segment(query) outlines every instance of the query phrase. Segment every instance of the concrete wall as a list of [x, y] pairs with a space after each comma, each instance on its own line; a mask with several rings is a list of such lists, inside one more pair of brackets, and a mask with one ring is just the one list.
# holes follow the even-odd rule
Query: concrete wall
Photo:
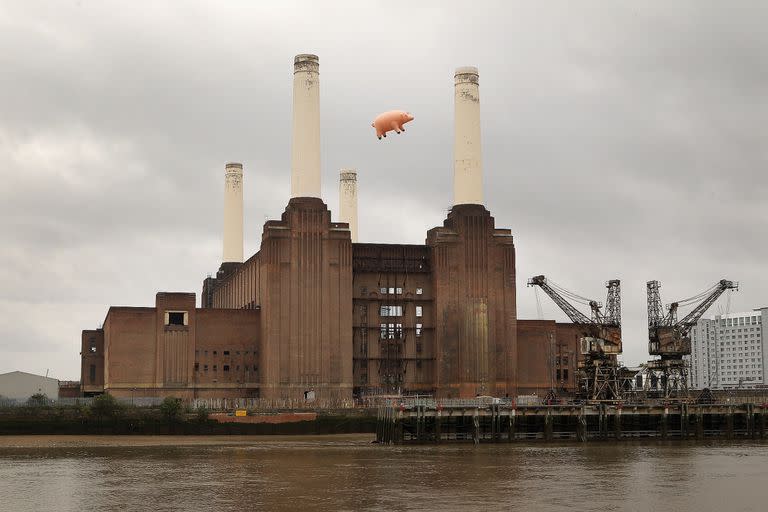
[[0, 374], [0, 397], [22, 401], [28, 400], [31, 396], [40, 393], [44, 394], [51, 399], [56, 399], [58, 396], [58, 380], [53, 378], [17, 371], [8, 373]]

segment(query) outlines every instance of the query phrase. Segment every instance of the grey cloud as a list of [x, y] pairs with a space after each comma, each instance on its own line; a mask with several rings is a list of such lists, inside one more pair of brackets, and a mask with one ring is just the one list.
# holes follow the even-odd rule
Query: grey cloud
[[[763, 98], [768, 75], [768, 36], [762, 26], [768, 8], [761, 2], [613, 2], [505, 2], [259, 3], [186, 5], [75, 1], [17, 3], [0, 7], [0, 46], [13, 50], [0, 53], [0, 168], [4, 186], [0, 190], [0, 315], [12, 316], [19, 325], [37, 320], [40, 303], [56, 329], [23, 333], [3, 322], [0, 340], [26, 336], [60, 379], [79, 375], [76, 348], [80, 330], [98, 325], [110, 304], [150, 305], [157, 290], [197, 291], [204, 276], [217, 268], [220, 251], [223, 162], [233, 160], [245, 163], [246, 253], [258, 250], [263, 220], [282, 214], [289, 191], [292, 56], [304, 52], [319, 53], [321, 65], [323, 196], [336, 217], [339, 168], [359, 169], [361, 241], [422, 243], [428, 228], [441, 224], [451, 202], [453, 69], [464, 64], [480, 66], [483, 148], [487, 204], [499, 226], [514, 230], [518, 259], [519, 317], [536, 317], [534, 293], [524, 285], [528, 276], [543, 273], [585, 295], [603, 297], [605, 279], [623, 279], [627, 363], [645, 361], [645, 280], [661, 279], [666, 300], [692, 295], [722, 276], [742, 280], [742, 291], [732, 297], [731, 310], [762, 306], [768, 283], [764, 270], [768, 149], [762, 140], [768, 107]], [[391, 108], [406, 108], [417, 115], [405, 134], [379, 143], [369, 130], [373, 116]], [[0, 370], [29, 369], [32, 360], [15, 352], [3, 344]], [[547, 317], [564, 318], [545, 297], [541, 297]]]

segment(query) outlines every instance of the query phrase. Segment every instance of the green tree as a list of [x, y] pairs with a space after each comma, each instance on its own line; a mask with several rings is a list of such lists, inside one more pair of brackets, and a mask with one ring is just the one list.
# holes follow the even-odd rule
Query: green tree
[[163, 400], [160, 406], [160, 410], [164, 417], [170, 422], [180, 421], [183, 408], [182, 399], [170, 396]]
[[27, 405], [34, 407], [42, 407], [49, 404], [49, 400], [46, 394], [42, 393], [36, 393], [30, 397], [27, 401]]
[[209, 410], [205, 405], [200, 405], [196, 410], [196, 417], [198, 422], [202, 423], [206, 423], [209, 418], [210, 411]]
[[114, 417], [119, 413], [121, 406], [117, 400], [111, 395], [106, 393], [96, 397], [92, 402], [91, 409], [94, 415], [100, 418], [109, 417]]

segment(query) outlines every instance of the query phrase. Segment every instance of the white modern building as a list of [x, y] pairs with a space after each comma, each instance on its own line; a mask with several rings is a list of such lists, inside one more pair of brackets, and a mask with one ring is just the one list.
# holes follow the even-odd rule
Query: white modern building
[[743, 389], [767, 386], [768, 378], [766, 371], [768, 364], [768, 337], [764, 333], [763, 326], [768, 322], [768, 307], [746, 312], [732, 313], [700, 319], [691, 331], [692, 354], [687, 358], [690, 364], [690, 387], [697, 389]]
[[18, 401], [25, 401], [35, 394], [44, 394], [50, 399], [58, 399], [59, 383], [57, 379], [20, 371], [14, 371], [12, 372], [0, 374], [0, 399], [8, 399]]

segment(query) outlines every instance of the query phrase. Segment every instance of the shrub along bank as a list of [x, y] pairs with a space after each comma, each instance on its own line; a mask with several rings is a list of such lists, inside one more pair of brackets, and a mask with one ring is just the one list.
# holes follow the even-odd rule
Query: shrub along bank
[[375, 433], [376, 416], [366, 412], [356, 411], [318, 411], [314, 420], [285, 423], [237, 423], [219, 422], [209, 418], [209, 411], [204, 408], [193, 410], [186, 408], [181, 400], [169, 396], [159, 407], [146, 408], [123, 405], [106, 393], [99, 397], [89, 406], [80, 405], [70, 406], [50, 406], [42, 402], [29, 404], [23, 407], [0, 408], [0, 434], [8, 435], [39, 434], [78, 434], [118, 435], [129, 434], [160, 435], [164, 434], [181, 435], [313, 435], [349, 433]]

